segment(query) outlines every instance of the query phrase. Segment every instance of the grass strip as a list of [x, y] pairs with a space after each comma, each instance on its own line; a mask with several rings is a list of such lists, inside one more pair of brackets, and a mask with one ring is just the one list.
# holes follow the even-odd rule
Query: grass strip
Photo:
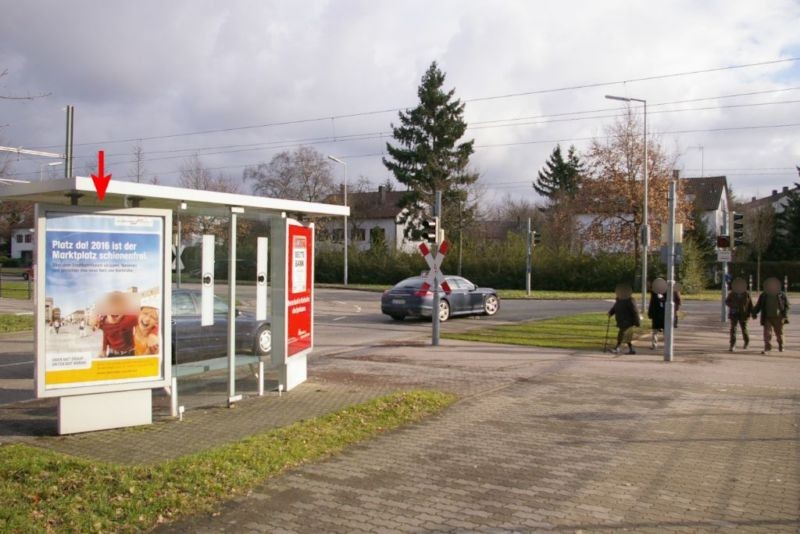
[[[501, 299], [562, 300], [614, 300], [613, 291], [602, 292], [598, 291], [566, 291], [544, 290], [532, 290], [531, 294], [527, 295], [524, 289], [500, 289], [496, 291]], [[318, 283], [314, 287], [330, 289], [344, 289], [374, 292], [381, 292], [393, 286], [384, 284], [350, 284], [346, 286], [342, 284]], [[684, 300], [695, 301], [715, 301], [720, 299], [720, 294], [718, 290], [708, 290], [697, 293], [681, 295]], [[635, 293], [633, 298], [638, 302], [641, 298]]]
[[353, 444], [406, 424], [418, 421], [445, 408], [456, 399], [453, 395], [432, 391], [412, 391], [385, 396], [329, 414], [256, 435], [234, 443], [152, 466], [126, 466], [87, 460], [19, 444], [0, 446], [0, 532], [73, 532], [142, 531], [187, 515], [214, 511], [223, 500], [246, 493], [256, 485], [288, 468], [332, 455]]
[[[584, 313], [528, 322], [514, 325], [506, 325], [473, 330], [462, 333], [442, 333], [443, 338], [479, 342], [580, 350], [601, 350], [604, 344], [609, 317], [604, 313]], [[611, 347], [615, 345], [617, 329], [612, 317], [608, 335], [608, 342]], [[642, 325], [643, 329], [650, 329], [650, 320], [645, 320]]]
[[29, 299], [33, 291], [32, 285], [29, 289], [29, 282], [25, 281], [11, 281], [3, 280], [0, 286], [0, 297], [26, 300]]
[[33, 320], [33, 315], [0, 314], [0, 333], [14, 332], [32, 330], [34, 325]]

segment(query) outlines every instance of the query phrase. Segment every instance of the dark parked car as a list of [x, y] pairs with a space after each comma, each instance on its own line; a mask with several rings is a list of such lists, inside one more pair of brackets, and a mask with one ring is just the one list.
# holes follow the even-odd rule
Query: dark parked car
[[22, 276], [23, 280], [27, 281], [29, 280], [33, 280], [34, 276], [34, 274], [33, 267], [28, 267], [22, 272]]
[[[172, 289], [172, 318], [173, 324], [172, 333], [173, 363], [183, 363], [223, 356], [227, 354], [228, 303], [217, 296], [214, 300], [214, 324], [210, 326], [201, 326], [201, 292], [196, 290]], [[258, 321], [253, 314], [237, 310], [236, 329], [236, 346], [238, 351], [261, 355], [269, 354], [271, 348], [271, 331], [269, 321]]]
[[[440, 291], [441, 298], [440, 302], [439, 317], [441, 321], [445, 321], [452, 316], [463, 315], [494, 315], [499, 311], [500, 301], [496, 291], [490, 288], [480, 288], [463, 277], [453, 276], [447, 276], [446, 280], [451, 289], [450, 295]], [[423, 293], [422, 288], [424, 280], [422, 276], [407, 278], [383, 293], [381, 301], [381, 309], [383, 313], [397, 320], [402, 320], [406, 317], [431, 317], [433, 304], [433, 292], [429, 290]]]

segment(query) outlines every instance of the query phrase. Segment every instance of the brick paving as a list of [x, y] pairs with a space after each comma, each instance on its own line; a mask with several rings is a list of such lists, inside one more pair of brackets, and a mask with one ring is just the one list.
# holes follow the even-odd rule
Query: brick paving
[[[708, 318], [680, 326], [676, 362], [662, 363], [660, 353], [644, 350], [632, 357], [447, 341], [435, 350], [420, 343], [386, 344], [311, 360], [310, 381], [285, 396], [248, 399], [234, 408], [198, 408], [224, 390], [224, 376], [211, 377], [181, 401], [196, 403], [183, 423], [162, 419], [153, 427], [61, 437], [31, 437], [31, 420], [52, 421], [53, 411], [44, 400], [0, 407], [0, 441], [19, 439], [41, 446], [86, 457], [119, 462], [150, 463], [199, 450], [390, 392], [415, 387], [429, 387], [456, 392], [463, 399], [443, 414], [351, 448], [339, 456], [294, 470], [268, 481], [248, 495], [223, 505], [220, 515], [191, 518], [161, 530], [180, 532], [307, 532], [536, 531], [540, 530], [617, 532], [800, 531], [800, 361], [797, 312], [788, 331], [787, 352], [763, 356], [756, 350], [728, 355], [725, 328]], [[161, 414], [167, 398], [159, 397]], [[253, 389], [244, 377], [242, 387]]]
[[[223, 506], [219, 514], [160, 528], [166, 532], [493, 532], [522, 531], [617, 532], [800, 531], [800, 352], [795, 349], [763, 357], [754, 350], [733, 355], [716, 350], [726, 346], [724, 328], [710, 319], [682, 327], [677, 362], [662, 363], [660, 354], [644, 350], [633, 358], [594, 354], [566, 355], [562, 352], [449, 343], [435, 351], [407, 345], [374, 348], [320, 362], [314, 368], [316, 376], [363, 385], [378, 383], [400, 387], [434, 385], [461, 393], [463, 400], [439, 416], [349, 449], [335, 458], [296, 469]], [[788, 346], [799, 347], [800, 337], [796, 328], [789, 331]]]

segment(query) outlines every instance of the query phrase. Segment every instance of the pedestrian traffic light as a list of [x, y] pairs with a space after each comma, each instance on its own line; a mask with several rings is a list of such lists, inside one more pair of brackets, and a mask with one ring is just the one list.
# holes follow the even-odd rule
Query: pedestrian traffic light
[[439, 229], [439, 217], [434, 217], [430, 219], [423, 220], [421, 224], [421, 234], [420, 236], [421, 240], [433, 244], [437, 242], [437, 240]]
[[733, 214], [733, 241], [734, 247], [741, 246], [745, 244], [744, 239], [744, 214], [735, 212]]
[[541, 242], [541, 233], [537, 232], [536, 230], [532, 231], [532, 242], [533, 246], [538, 246]]
[[717, 248], [724, 249], [730, 248], [730, 236], [728, 235], [720, 235], [718, 236], [717, 237]]

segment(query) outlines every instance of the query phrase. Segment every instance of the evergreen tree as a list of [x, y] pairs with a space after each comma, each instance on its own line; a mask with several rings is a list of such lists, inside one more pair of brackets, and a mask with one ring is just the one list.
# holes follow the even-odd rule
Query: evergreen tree
[[785, 207], [784, 211], [777, 215], [776, 220], [776, 230], [769, 256], [774, 259], [795, 260], [800, 259], [800, 183], [797, 183], [795, 189], [790, 191], [787, 198], [788, 202]]
[[580, 187], [584, 166], [580, 159], [574, 146], [570, 146], [566, 160], [563, 157], [560, 145], [556, 145], [552, 152], [543, 169], [538, 172], [538, 177], [533, 183], [533, 188], [537, 193], [550, 199], [563, 195], [574, 197]]
[[459, 142], [466, 130], [467, 124], [463, 119], [465, 104], [454, 98], [455, 89], [444, 91], [445, 75], [434, 61], [423, 76], [418, 90], [419, 104], [413, 109], [399, 112], [400, 126], [391, 125], [396, 146], [387, 142], [386, 147], [389, 157], [383, 159], [384, 165], [391, 171], [398, 182], [406, 186], [407, 190], [398, 205], [406, 210], [400, 219], [411, 222], [406, 233], [413, 238], [418, 232], [415, 222], [430, 213], [437, 191], [442, 193], [444, 227], [451, 230], [474, 215], [474, 205], [470, 205], [468, 195], [470, 186], [477, 181], [478, 175], [468, 170], [469, 159], [473, 151], [474, 140]]
[[691, 229], [685, 232], [686, 238], [691, 239], [697, 250], [699, 256], [704, 263], [713, 263], [716, 259], [716, 241], [714, 236], [703, 219], [703, 213], [699, 208], [695, 207], [691, 214], [692, 224]]

